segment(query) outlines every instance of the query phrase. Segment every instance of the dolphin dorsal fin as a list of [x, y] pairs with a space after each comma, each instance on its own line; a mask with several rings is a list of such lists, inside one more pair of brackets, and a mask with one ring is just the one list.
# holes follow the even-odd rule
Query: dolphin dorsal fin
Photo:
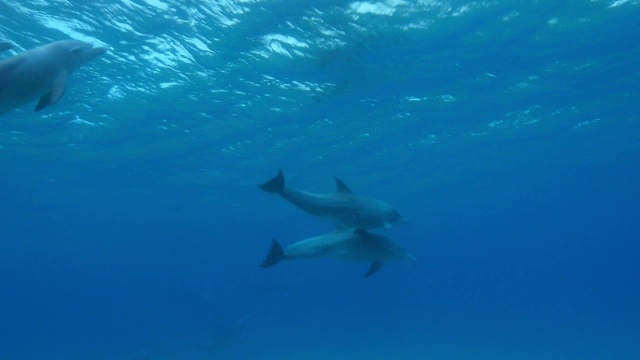
[[336, 188], [336, 192], [339, 193], [353, 193], [349, 188], [343, 181], [336, 177], [335, 176]]

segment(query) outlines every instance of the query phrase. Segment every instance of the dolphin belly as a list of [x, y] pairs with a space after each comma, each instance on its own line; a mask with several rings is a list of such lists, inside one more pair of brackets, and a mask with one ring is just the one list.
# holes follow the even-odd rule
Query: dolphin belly
[[297, 207], [312, 215], [330, 219], [339, 229], [354, 228], [369, 229], [383, 226], [383, 223], [375, 216], [370, 216], [375, 213], [375, 209], [369, 209], [360, 201], [352, 196], [345, 197], [343, 194], [316, 194], [294, 189], [287, 189], [280, 195], [288, 201]]
[[316, 216], [329, 217], [335, 215], [337, 207], [336, 201], [327, 195], [317, 194], [307, 192], [288, 188], [282, 192], [281, 196], [292, 204], [308, 213]]
[[273, 266], [282, 260], [306, 259], [326, 257], [347, 260], [366, 261], [371, 263], [365, 277], [369, 277], [379, 270], [383, 262], [390, 261], [415, 260], [405, 249], [396, 242], [382, 235], [364, 230], [358, 229], [347, 229], [317, 236], [299, 241], [291, 245], [284, 250], [280, 246], [277, 241], [273, 240], [271, 249], [261, 267], [265, 268]]
[[46, 71], [42, 68], [32, 69], [29, 65], [25, 63], [26, 59], [22, 58], [8, 59], [12, 61], [7, 64], [0, 64], [0, 114], [5, 113], [22, 106], [37, 99], [43, 95], [51, 88], [53, 81], [53, 71]]
[[306, 259], [326, 257], [331, 257], [336, 250], [337, 245], [346, 238], [347, 234], [332, 233], [322, 235], [306, 239], [295, 243], [287, 247], [285, 251], [286, 257], [289, 259]]

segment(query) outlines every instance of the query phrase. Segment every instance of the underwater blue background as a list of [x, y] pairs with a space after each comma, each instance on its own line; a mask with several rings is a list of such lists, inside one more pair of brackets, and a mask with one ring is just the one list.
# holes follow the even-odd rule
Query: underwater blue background
[[[108, 47], [110, 52], [74, 73], [62, 101], [38, 114], [29, 105], [0, 117], [0, 359], [640, 359], [640, 85], [640, 0], [505, 1], [390, 0], [369, 2], [248, 0], [208, 1], [118, 0], [104, 1], [4, 1], [0, 2], [0, 39], [12, 41], [18, 48], [0, 55], [4, 58], [51, 41], [72, 38]], [[308, 215], [276, 196], [261, 191], [257, 185], [275, 175], [282, 168], [291, 187], [318, 192], [334, 191], [333, 175], [342, 178], [355, 193], [384, 200], [398, 208], [411, 224], [377, 230], [402, 244], [419, 261], [387, 264], [374, 277], [362, 279], [368, 265], [327, 259], [285, 262], [267, 270], [259, 268], [273, 237], [286, 245], [333, 229], [329, 222]], [[201, 344], [213, 341], [220, 344], [204, 352]]]

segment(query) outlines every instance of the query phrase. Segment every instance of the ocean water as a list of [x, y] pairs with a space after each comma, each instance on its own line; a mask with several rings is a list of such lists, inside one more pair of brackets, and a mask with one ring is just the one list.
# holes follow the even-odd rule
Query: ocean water
[[[427, 0], [336, 1], [268, 0], [102, 0], [98, 1], [2, 0], [0, 4], [0, 40], [14, 42], [16, 49], [0, 54], [0, 60], [51, 41], [73, 38], [109, 48], [107, 54], [72, 73], [66, 93], [56, 105], [35, 114], [32, 103], [0, 117], [0, 359], [524, 359], [640, 359], [640, 0], [505, 1]], [[256, 186], [275, 175], [282, 168], [291, 187], [322, 193], [334, 192], [334, 175], [343, 179], [355, 193], [380, 199], [398, 208], [411, 223], [377, 231], [398, 241], [418, 262], [389, 263], [369, 279], [362, 278], [369, 264], [328, 259], [289, 261], [268, 269], [259, 268], [273, 237], [285, 245], [332, 230], [332, 223], [309, 215]]]

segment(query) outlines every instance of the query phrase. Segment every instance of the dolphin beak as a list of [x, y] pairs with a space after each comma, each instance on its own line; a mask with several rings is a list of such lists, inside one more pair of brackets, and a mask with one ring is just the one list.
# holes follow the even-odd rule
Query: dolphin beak
[[107, 49], [103, 47], [94, 47], [89, 50], [89, 55], [91, 58], [95, 58], [104, 54], [107, 52]]

